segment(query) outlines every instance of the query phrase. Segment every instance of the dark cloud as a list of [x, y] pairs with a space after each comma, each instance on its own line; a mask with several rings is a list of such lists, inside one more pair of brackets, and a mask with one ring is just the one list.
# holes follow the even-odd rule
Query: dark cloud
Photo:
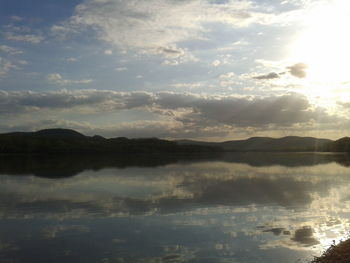
[[[270, 125], [285, 126], [290, 126], [297, 123], [306, 123], [312, 121], [327, 120], [331, 119], [328, 113], [322, 109], [312, 109], [310, 104], [305, 96], [298, 94], [290, 94], [281, 96], [274, 96], [262, 98], [257, 97], [253, 98], [240, 98], [234, 97], [214, 98], [199, 98], [190, 105], [194, 111], [178, 119], [185, 123], [195, 123], [201, 125], [223, 124], [241, 127], [253, 127]], [[181, 101], [178, 106], [183, 107], [183, 101]], [[174, 101], [172, 101], [172, 107], [174, 107]]]
[[162, 53], [166, 56], [173, 57], [177, 57], [183, 55], [184, 55], [185, 51], [182, 49], [166, 47], [163, 47], [159, 48], [160, 53]]
[[264, 229], [263, 232], [270, 232], [274, 234], [276, 236], [278, 236], [282, 234], [282, 233], [286, 233], [288, 232], [284, 229], [286, 228], [281, 228], [277, 227], [279, 228], [274, 228]]
[[85, 90], [71, 91], [64, 90], [56, 92], [38, 92], [24, 91], [14, 92], [0, 91], [0, 114], [8, 114], [28, 112], [44, 109], [49, 109], [53, 110], [62, 109], [71, 109], [77, 107], [87, 107], [94, 111], [105, 111], [135, 108], [150, 105], [152, 95], [145, 92], [129, 92], [131, 93], [116, 92], [108, 90]]
[[305, 70], [309, 67], [306, 64], [302, 63], [298, 63], [288, 67], [286, 68], [289, 69], [289, 73], [294, 76], [298, 78], [304, 78], [308, 75], [307, 74]]
[[266, 80], [279, 78], [279, 74], [274, 72], [269, 73], [264, 75], [261, 75], [253, 77], [253, 79], [262, 80]]
[[290, 239], [292, 240], [299, 243], [304, 246], [307, 247], [319, 244], [319, 241], [315, 238], [313, 236], [314, 231], [313, 230], [311, 227], [305, 226], [301, 228], [296, 230], [293, 237]]
[[[334, 123], [338, 118], [327, 113], [325, 109], [312, 107], [306, 96], [295, 93], [279, 96], [257, 97], [248, 97], [204, 95], [196, 95], [188, 93], [180, 93], [162, 92], [158, 93], [140, 92], [119, 92], [108, 90], [83, 90], [71, 91], [64, 90], [55, 92], [43, 92], [21, 91], [14, 92], [0, 91], [0, 115], [9, 117], [6, 120], [15, 119], [19, 114], [32, 113], [37, 115], [39, 121], [33, 121], [14, 126], [4, 122], [0, 125], [1, 130], [5, 131], [23, 127], [19, 130], [29, 130], [62, 126], [68, 128], [75, 128], [82, 132], [89, 134], [94, 133], [106, 136], [151, 137], [200, 137], [225, 136], [231, 128], [243, 129], [251, 127], [267, 128], [271, 126], [283, 128], [299, 124], [307, 125], [314, 123]], [[39, 119], [45, 111], [54, 114], [58, 113], [68, 115], [73, 112], [76, 116], [81, 115], [94, 114], [102, 112], [113, 112], [126, 111], [132, 109], [144, 110], [162, 118], [153, 120], [137, 121], [125, 123], [112, 123], [96, 127], [88, 123], [80, 122], [78, 116], [74, 122], [62, 119], [47, 121]]]

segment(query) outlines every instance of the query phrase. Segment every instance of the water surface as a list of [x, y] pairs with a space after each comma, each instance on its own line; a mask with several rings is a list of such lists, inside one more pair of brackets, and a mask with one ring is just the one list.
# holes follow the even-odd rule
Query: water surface
[[45, 156], [1, 156], [0, 164], [0, 262], [47, 263], [99, 262], [104, 263], [129, 262], [155, 263], [174, 262], [199, 262], [203, 263], [250, 262], [304, 262], [319, 254], [332, 243], [348, 237], [350, 210], [350, 170], [347, 156], [338, 154], [280, 153], [239, 153], [223, 155], [151, 156]]

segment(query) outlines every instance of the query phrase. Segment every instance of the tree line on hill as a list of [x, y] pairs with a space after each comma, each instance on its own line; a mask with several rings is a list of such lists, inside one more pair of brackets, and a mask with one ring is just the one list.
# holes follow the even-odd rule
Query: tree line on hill
[[215, 147], [200, 145], [180, 145], [174, 141], [170, 141], [153, 138], [130, 139], [124, 137], [112, 138], [108, 139], [100, 136], [89, 137], [72, 130], [64, 129], [48, 129], [35, 132], [20, 132], [0, 134], [0, 153], [87, 153], [139, 153], [190, 152], [213, 152], [220, 151], [219, 147]]
[[156, 138], [147, 138], [129, 139], [124, 137], [110, 138], [108, 139], [98, 135], [90, 137], [69, 129], [46, 129], [35, 132], [19, 132], [0, 134], [0, 153], [183, 153], [206, 152], [350, 152], [350, 137], [345, 137], [335, 141], [327, 139], [321, 139], [310, 137], [289, 136], [281, 138], [257, 137], [253, 137], [246, 140], [237, 140], [221, 142], [209, 142], [185, 140], [174, 141], [164, 140]]

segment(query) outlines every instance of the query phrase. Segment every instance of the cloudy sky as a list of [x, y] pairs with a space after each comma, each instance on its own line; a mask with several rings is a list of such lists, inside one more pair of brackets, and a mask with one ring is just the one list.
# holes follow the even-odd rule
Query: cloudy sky
[[261, 136], [307, 135], [330, 138], [346, 136], [350, 127], [349, 111], [350, 67], [350, 38], [346, 32], [350, 21], [350, 2], [345, 0], [174, 0], [2, 0], [0, 4], [0, 132], [33, 130], [56, 127], [71, 128], [88, 135], [99, 134], [108, 137], [157, 137], [170, 139], [187, 138], [216, 141]]

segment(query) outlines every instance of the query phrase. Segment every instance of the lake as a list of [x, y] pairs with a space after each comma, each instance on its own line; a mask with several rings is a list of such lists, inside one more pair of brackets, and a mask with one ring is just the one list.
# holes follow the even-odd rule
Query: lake
[[350, 164], [348, 156], [340, 154], [282, 153], [233, 153], [205, 155], [157, 155], [84, 156], [0, 156], [0, 263], [71, 263], [82, 262], [121, 263], [125, 262], [148, 263], [174, 263], [178, 262], [195, 263], [251, 263], [255, 262], [284, 263], [306, 262], [316, 256], [333, 243], [349, 237], [350, 217]]

